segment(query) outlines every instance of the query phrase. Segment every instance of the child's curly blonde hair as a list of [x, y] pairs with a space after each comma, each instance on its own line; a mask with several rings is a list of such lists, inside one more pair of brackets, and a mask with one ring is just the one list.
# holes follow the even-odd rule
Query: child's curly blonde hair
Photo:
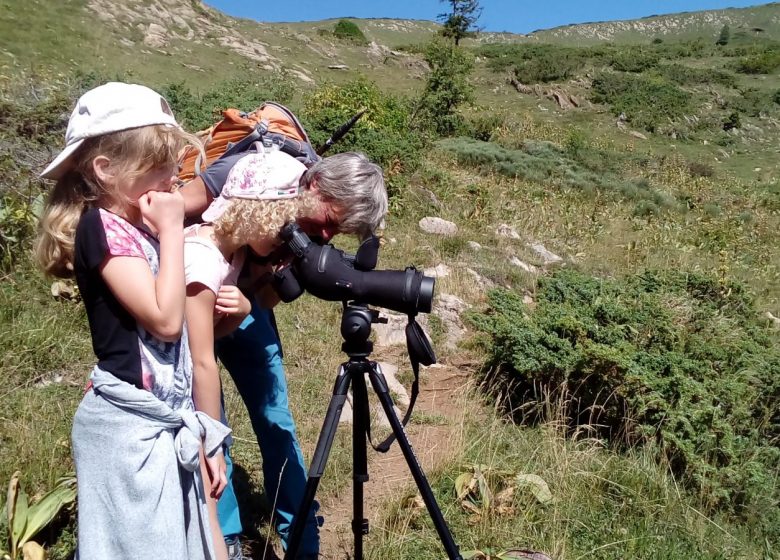
[[311, 217], [319, 209], [320, 202], [314, 193], [306, 191], [293, 198], [274, 200], [256, 200], [235, 198], [220, 216], [213, 223], [215, 234], [219, 237], [236, 246], [242, 246], [258, 242], [269, 242], [280, 243], [279, 234], [283, 226], [288, 223], [300, 218]]

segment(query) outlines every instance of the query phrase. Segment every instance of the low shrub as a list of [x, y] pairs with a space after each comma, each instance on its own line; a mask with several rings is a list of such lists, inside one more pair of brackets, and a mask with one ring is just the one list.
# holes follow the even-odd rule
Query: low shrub
[[334, 148], [332, 153], [346, 151], [363, 151], [370, 158], [384, 167], [385, 171], [391, 176], [402, 171], [410, 171], [416, 168], [421, 159], [422, 151], [427, 142], [426, 136], [409, 128], [411, 113], [409, 100], [382, 92], [376, 84], [362, 78], [341, 85], [329, 84], [322, 86], [305, 96], [303, 109], [298, 113], [315, 147], [322, 145], [338, 127], [342, 125], [362, 108], [366, 109], [365, 114], [344, 138]]
[[732, 73], [722, 70], [696, 68], [680, 64], [661, 64], [654, 69], [654, 73], [670, 81], [680, 85], [719, 84], [728, 87], [736, 87], [736, 78]]
[[524, 141], [521, 149], [509, 149], [494, 143], [476, 140], [469, 138], [459, 137], [436, 141], [437, 147], [453, 154], [461, 164], [470, 165], [509, 177], [519, 177], [537, 182], [550, 184], [572, 189], [584, 193], [593, 193], [597, 191], [609, 192], [629, 200], [646, 200], [651, 201], [660, 208], [672, 208], [677, 206], [677, 201], [668, 195], [654, 188], [645, 180], [630, 181], [621, 179], [612, 173], [592, 170], [576, 159], [579, 155], [570, 150], [584, 150], [584, 141], [575, 137], [565, 151], [550, 142], [529, 140]]
[[228, 108], [236, 108], [247, 111], [257, 108], [264, 102], [270, 100], [285, 104], [290, 102], [296, 90], [295, 82], [285, 74], [280, 72], [258, 73], [254, 70], [249, 76], [225, 81], [202, 93], [194, 93], [183, 82], [166, 84], [159, 91], [168, 101], [179, 122], [187, 129], [193, 131], [208, 128], [221, 118], [221, 112]]
[[357, 24], [347, 19], [341, 19], [336, 24], [333, 31], [333, 35], [338, 38], [344, 40], [360, 45], [367, 45], [369, 42]]
[[736, 66], [735, 70], [740, 73], [749, 74], [771, 74], [780, 67], [780, 51], [768, 51], [757, 55], [749, 56], [739, 61]]
[[602, 72], [594, 78], [592, 99], [596, 102], [609, 104], [613, 113], [617, 115], [624, 113], [631, 123], [652, 132], [662, 123], [666, 123], [670, 119], [680, 118], [692, 109], [691, 96], [665, 78], [658, 76], [649, 76], [610, 72]]
[[610, 66], [616, 71], [627, 72], [640, 73], [650, 69], [656, 66], [660, 58], [659, 54], [653, 50], [649, 50], [641, 48], [627, 48], [616, 51], [609, 61]]
[[689, 272], [648, 272], [621, 280], [603, 280], [565, 269], [539, 281], [534, 312], [522, 302], [522, 295], [505, 289], [490, 292], [487, 312], [471, 314], [471, 321], [483, 334], [488, 357], [484, 370], [485, 383], [509, 405], [517, 418], [529, 421], [541, 420], [545, 404], [561, 402], [559, 411], [573, 431], [584, 425], [588, 432], [621, 445], [650, 445], [688, 486], [697, 489], [711, 508], [722, 508], [764, 525], [778, 537], [780, 489], [777, 484], [780, 449], [780, 350], [776, 334], [762, 321], [745, 286]]

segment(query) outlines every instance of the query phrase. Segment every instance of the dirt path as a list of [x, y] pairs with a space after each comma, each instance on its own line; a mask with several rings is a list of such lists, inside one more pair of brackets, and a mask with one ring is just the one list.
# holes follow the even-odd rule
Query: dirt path
[[[420, 393], [407, 433], [418, 460], [426, 474], [439, 467], [451, 459], [462, 446], [464, 417], [471, 408], [467, 404], [469, 382], [472, 377], [466, 363], [446, 359], [443, 364], [437, 364], [424, 370], [421, 376]], [[399, 498], [401, 492], [413, 489], [414, 483], [403, 455], [398, 445], [394, 444], [387, 454], [378, 454], [369, 448], [369, 480], [364, 487], [365, 494], [364, 507], [370, 526], [375, 528], [381, 521], [381, 509], [388, 499]], [[325, 523], [321, 530], [321, 558], [327, 560], [341, 560], [352, 557], [353, 537], [350, 525], [352, 518], [352, 488], [351, 483], [321, 505]], [[397, 356], [375, 356], [377, 360], [401, 364]]]

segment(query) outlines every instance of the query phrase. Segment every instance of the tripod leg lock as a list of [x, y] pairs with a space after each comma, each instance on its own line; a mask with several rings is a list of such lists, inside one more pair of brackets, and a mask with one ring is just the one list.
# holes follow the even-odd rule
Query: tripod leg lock
[[363, 519], [359, 520], [352, 520], [352, 529], [354, 534], [365, 535], [369, 534], [369, 524], [368, 519]]
[[369, 480], [369, 476], [366, 472], [365, 474], [357, 474], [353, 476], [353, 480], [356, 482], [363, 483], [367, 483]]

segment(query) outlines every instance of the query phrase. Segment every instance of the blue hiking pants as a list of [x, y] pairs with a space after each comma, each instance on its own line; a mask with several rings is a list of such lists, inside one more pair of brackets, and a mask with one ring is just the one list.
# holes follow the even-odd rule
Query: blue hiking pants
[[[287, 387], [279, 339], [273, 325], [271, 312], [253, 304], [251, 313], [235, 332], [216, 341], [217, 356], [230, 374], [247, 408], [262, 456], [265, 492], [271, 504], [275, 499], [274, 524], [286, 550], [292, 521], [302, 500], [306, 478], [306, 471], [288, 402]], [[240, 533], [240, 521], [237, 529], [232, 520], [238, 519], [237, 505], [231, 482], [232, 462], [228, 462], [228, 487], [218, 503], [220, 523], [224, 536]], [[319, 550], [319, 537], [315, 506], [309, 516], [300, 549], [300, 555], [316, 555]]]

